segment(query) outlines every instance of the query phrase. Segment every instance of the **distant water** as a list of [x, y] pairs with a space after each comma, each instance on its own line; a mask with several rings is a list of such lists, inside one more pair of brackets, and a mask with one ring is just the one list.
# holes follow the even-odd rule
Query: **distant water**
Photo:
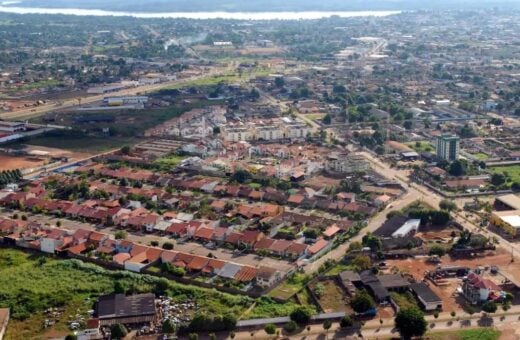
[[326, 18], [331, 16], [348, 17], [367, 17], [371, 16], [378, 17], [393, 15], [401, 13], [401, 11], [316, 11], [294, 12], [166, 12], [162, 13], [144, 12], [124, 12], [86, 9], [60, 8], [43, 8], [4, 6], [10, 2], [5, 1], [0, 6], [0, 12], [14, 13], [19, 14], [56, 14], [86, 16], [127, 16], [139, 18], [176, 18], [199, 19], [220, 19], [243, 20], [305, 20]]

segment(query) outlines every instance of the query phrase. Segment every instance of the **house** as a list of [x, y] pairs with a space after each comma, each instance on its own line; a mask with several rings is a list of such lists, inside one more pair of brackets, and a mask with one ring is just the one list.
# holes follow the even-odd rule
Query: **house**
[[318, 239], [314, 244], [307, 249], [307, 251], [310, 257], [317, 256], [325, 252], [330, 244], [330, 242], [324, 239]]
[[356, 272], [347, 270], [342, 272], [338, 275], [338, 278], [342, 287], [347, 291], [350, 296], [354, 296], [356, 292], [356, 285], [360, 285], [361, 281], [360, 275]]
[[291, 246], [293, 242], [285, 240], [277, 240], [269, 247], [269, 251], [274, 255], [282, 257], [285, 257], [287, 249]]
[[381, 284], [386, 290], [391, 291], [395, 291], [402, 292], [407, 290], [410, 284], [407, 280], [404, 279], [401, 275], [397, 274], [384, 274], [386, 275], [381, 275], [377, 276], [377, 278]]
[[334, 224], [330, 226], [322, 233], [325, 239], [329, 240], [335, 237], [336, 234], [342, 230], [336, 225]]
[[154, 322], [157, 314], [154, 294], [139, 294], [135, 295], [113, 294], [100, 296], [95, 306], [96, 315], [99, 320], [100, 326], [110, 326], [117, 323], [122, 324], [146, 324]]
[[240, 270], [237, 272], [233, 278], [235, 281], [242, 282], [249, 282], [253, 281], [256, 277], [257, 273], [257, 269], [253, 267], [249, 266], [242, 266]]
[[434, 292], [423, 282], [414, 283], [410, 284], [410, 288], [413, 293], [421, 304], [422, 308], [426, 311], [442, 310], [442, 299]]
[[100, 320], [96, 318], [92, 318], [94, 319], [88, 319], [83, 330], [78, 332], [77, 335], [78, 340], [86, 340], [103, 339], [103, 335], [101, 334], [100, 327]]
[[463, 282], [462, 291], [463, 295], [471, 304], [475, 304], [487, 301], [491, 298], [492, 294], [498, 294], [501, 289], [493, 281], [484, 278], [473, 272], [471, 272]]
[[308, 245], [302, 243], [292, 242], [290, 246], [286, 249], [285, 253], [287, 257], [289, 257], [293, 259], [297, 259], [307, 254]]
[[378, 207], [382, 207], [387, 205], [392, 199], [393, 198], [388, 195], [384, 194], [379, 196], [374, 199], [374, 204]]
[[264, 238], [265, 238], [265, 234], [259, 231], [253, 230], [247, 230], [243, 232], [242, 236], [239, 240], [240, 243], [244, 245], [248, 248], [253, 248], [254, 244]]
[[256, 284], [262, 288], [266, 289], [271, 287], [282, 278], [280, 272], [278, 271], [274, 268], [262, 266], [258, 268], [256, 275]]
[[61, 247], [63, 244], [64, 235], [65, 236], [67, 235], [67, 231], [61, 229], [55, 228], [48, 233], [46, 237], [41, 238], [40, 242], [40, 250], [45, 253], [54, 254], [57, 248]]

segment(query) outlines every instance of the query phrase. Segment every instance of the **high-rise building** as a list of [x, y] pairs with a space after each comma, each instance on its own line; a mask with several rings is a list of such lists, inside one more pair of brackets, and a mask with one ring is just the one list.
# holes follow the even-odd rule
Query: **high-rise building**
[[437, 137], [436, 149], [437, 153], [437, 157], [442, 160], [451, 161], [457, 160], [459, 158], [460, 142], [460, 138], [455, 135], [446, 135], [442, 135]]

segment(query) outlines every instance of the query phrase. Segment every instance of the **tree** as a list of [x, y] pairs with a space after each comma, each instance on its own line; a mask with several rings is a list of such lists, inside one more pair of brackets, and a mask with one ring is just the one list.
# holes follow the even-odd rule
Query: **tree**
[[165, 242], [164, 244], [163, 242], [162, 248], [166, 250], [172, 250], [174, 247], [173, 243], [169, 242]]
[[77, 340], [77, 336], [74, 334], [70, 334], [66, 336], [65, 339], [66, 340]]
[[269, 335], [274, 335], [276, 331], [276, 326], [274, 324], [270, 323], [264, 326], [264, 331]]
[[285, 84], [285, 82], [283, 77], [276, 77], [275, 80], [275, 86], [279, 88], [283, 87]]
[[221, 128], [219, 126], [215, 126], [214, 128], [213, 126], [213, 134], [215, 135], [219, 135], [221, 132]]
[[445, 210], [451, 212], [451, 211], [455, 211], [457, 208], [457, 207], [456, 203], [451, 200], [445, 199], [443, 199], [439, 204], [440, 209]]
[[323, 325], [323, 329], [326, 331], [327, 335], [329, 330], [332, 326], [332, 321], [328, 319], [324, 321]]
[[331, 116], [329, 115], [331, 114], [326, 114], [323, 118], [322, 120], [323, 124], [328, 125], [330, 125], [332, 120]]
[[366, 290], [362, 290], [358, 293], [357, 293], [351, 301], [351, 306], [355, 312], [360, 313], [364, 313], [373, 308], [375, 308], [375, 304], [373, 299], [370, 295]]
[[493, 173], [491, 177], [491, 184], [493, 184], [495, 186], [499, 186], [503, 185], [506, 181], [506, 177], [504, 174], [500, 173]]
[[162, 324], [162, 332], [166, 334], [172, 334], [176, 332], [176, 327], [174, 323], [171, 319], [166, 319]]
[[127, 232], [123, 230], [120, 230], [116, 231], [114, 235], [116, 240], [125, 239], [126, 239], [128, 234], [127, 233]]
[[343, 328], [347, 328], [352, 327], [354, 323], [352, 318], [348, 315], [346, 315], [341, 319], [340, 323], [340, 327]]
[[199, 338], [198, 334], [196, 333], [192, 333], [188, 334], [188, 339], [191, 340], [198, 340]]
[[382, 242], [380, 238], [370, 233], [367, 233], [362, 239], [362, 244], [367, 247], [370, 247], [371, 250], [375, 252], [381, 250], [382, 248]]
[[297, 323], [296, 322], [291, 320], [292, 321], [290, 321], [284, 325], [284, 329], [287, 333], [291, 334], [291, 333], [295, 332], [298, 327]]
[[297, 307], [292, 311], [290, 315], [290, 319], [301, 325], [309, 323], [312, 313], [309, 308], [305, 307]]
[[217, 337], [215, 333], [210, 333], [209, 335], [209, 339], [212, 340], [217, 340]]
[[156, 240], [152, 240], [151, 242], [150, 240], [150, 245], [153, 247], [157, 247], [159, 246], [159, 242]]
[[369, 269], [372, 265], [372, 262], [369, 256], [365, 255], [358, 255], [352, 260], [351, 264], [355, 266], [360, 270], [365, 270]]
[[497, 306], [495, 302], [491, 301], [488, 301], [482, 305], [482, 310], [487, 313], [495, 313], [497, 310]]
[[426, 321], [423, 313], [417, 307], [413, 307], [400, 310], [397, 314], [395, 320], [395, 326], [396, 328], [404, 339], [410, 339], [415, 336], [419, 337], [420, 336], [424, 335], [427, 329], [427, 321]]
[[462, 176], [465, 174], [466, 170], [464, 166], [461, 161], [457, 160], [455, 160], [450, 164], [448, 172], [453, 176], [457, 177]]
[[446, 252], [446, 250], [445, 248], [441, 246], [436, 244], [431, 247], [429, 251], [429, 255], [436, 255], [440, 257], [444, 256]]
[[119, 324], [115, 324], [110, 327], [111, 334], [111, 338], [116, 339], [121, 339], [125, 337], [128, 333], [126, 328], [123, 325]]
[[249, 180], [252, 176], [251, 175], [247, 170], [239, 169], [231, 176], [231, 180], [235, 181], [239, 183], [244, 183]]

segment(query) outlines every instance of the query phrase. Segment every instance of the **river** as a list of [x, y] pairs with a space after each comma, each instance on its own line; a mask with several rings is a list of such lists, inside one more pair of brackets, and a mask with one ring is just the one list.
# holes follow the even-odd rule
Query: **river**
[[305, 20], [326, 18], [331, 16], [346, 17], [382, 17], [401, 13], [401, 11], [316, 11], [294, 12], [155, 12], [125, 12], [88, 9], [60, 8], [39, 8], [27, 7], [5, 6], [14, 2], [5, 1], [0, 4], [0, 12], [22, 14], [55, 14], [85, 16], [126, 16], [140, 18], [176, 18], [199, 19], [219, 19], [242, 20]]

